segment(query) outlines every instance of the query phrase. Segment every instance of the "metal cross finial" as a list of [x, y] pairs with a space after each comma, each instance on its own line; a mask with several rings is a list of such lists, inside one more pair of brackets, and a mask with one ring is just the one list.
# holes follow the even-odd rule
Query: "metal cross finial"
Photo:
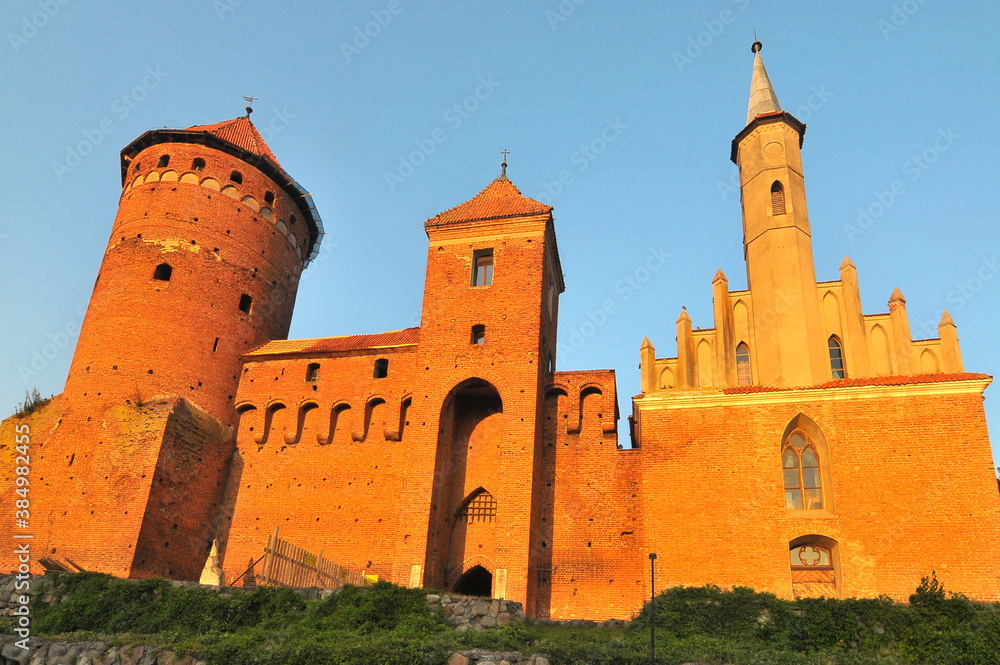
[[244, 96], [243, 98], [247, 103], [248, 101], [248, 105], [245, 109], [247, 113], [248, 120], [252, 111], [252, 103], [259, 99], [251, 96]]
[[505, 149], [502, 153], [503, 157], [502, 168], [502, 175], [506, 175], [506, 171], [507, 165], [506, 157], [510, 154], [508, 150]]

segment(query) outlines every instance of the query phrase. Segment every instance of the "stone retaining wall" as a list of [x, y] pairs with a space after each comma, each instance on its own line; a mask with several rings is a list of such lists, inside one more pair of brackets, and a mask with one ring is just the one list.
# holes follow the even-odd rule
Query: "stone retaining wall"
[[521, 602], [474, 597], [429, 594], [426, 599], [431, 612], [440, 612], [460, 633], [469, 630], [484, 630], [507, 625], [513, 620], [525, 621], [525, 616]]

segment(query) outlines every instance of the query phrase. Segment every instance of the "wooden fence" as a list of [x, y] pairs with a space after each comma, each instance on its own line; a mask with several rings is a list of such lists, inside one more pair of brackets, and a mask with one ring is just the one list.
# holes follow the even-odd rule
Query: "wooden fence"
[[329, 560], [324, 560], [322, 550], [318, 555], [314, 555], [279, 537], [279, 530], [277, 527], [265, 546], [261, 576], [256, 580], [259, 585], [332, 589], [339, 588], [345, 585], [368, 586], [377, 580], [377, 576], [367, 576], [361, 573], [347, 570]]

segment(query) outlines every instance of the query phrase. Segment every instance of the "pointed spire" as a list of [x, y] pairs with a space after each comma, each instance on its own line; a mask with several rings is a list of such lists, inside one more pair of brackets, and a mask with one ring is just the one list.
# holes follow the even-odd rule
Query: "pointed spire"
[[678, 323], [682, 321], [687, 321], [689, 324], [692, 320], [686, 310], [686, 306], [684, 306], [677, 320]]
[[653, 348], [653, 346], [648, 338], [649, 337], [644, 337], [643, 341], [640, 348], [642, 349]]
[[944, 311], [938, 326], [939, 329], [944, 326], [957, 327], [947, 310]]
[[722, 281], [728, 283], [728, 280], [721, 268], [720, 268], [715, 275], [712, 282], [714, 284], [717, 282]]
[[760, 115], [781, 111], [780, 105], [763, 63], [760, 53], [762, 46], [761, 41], [755, 41], [752, 46], [752, 52], [755, 54], [751, 89], [748, 110], [747, 125]]
[[856, 270], [856, 268], [850, 258], [845, 256], [845, 257], [840, 266], [840, 270], [842, 271], [849, 268]]
[[894, 290], [889, 300], [889, 305], [899, 302], [905, 306], [906, 300], [898, 287], [894, 289]]

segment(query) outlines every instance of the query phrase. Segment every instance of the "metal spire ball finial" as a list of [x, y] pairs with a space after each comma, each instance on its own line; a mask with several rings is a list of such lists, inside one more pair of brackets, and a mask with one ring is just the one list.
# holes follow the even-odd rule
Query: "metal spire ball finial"
[[759, 40], [755, 40], [752, 45], [751, 47], [751, 51], [755, 54], [759, 53], [762, 49], [762, 44]]
[[506, 157], [510, 154], [508, 150], [505, 149], [501, 154], [503, 155], [502, 168], [502, 173], [501, 175], [505, 176], [506, 172], [507, 164]]

